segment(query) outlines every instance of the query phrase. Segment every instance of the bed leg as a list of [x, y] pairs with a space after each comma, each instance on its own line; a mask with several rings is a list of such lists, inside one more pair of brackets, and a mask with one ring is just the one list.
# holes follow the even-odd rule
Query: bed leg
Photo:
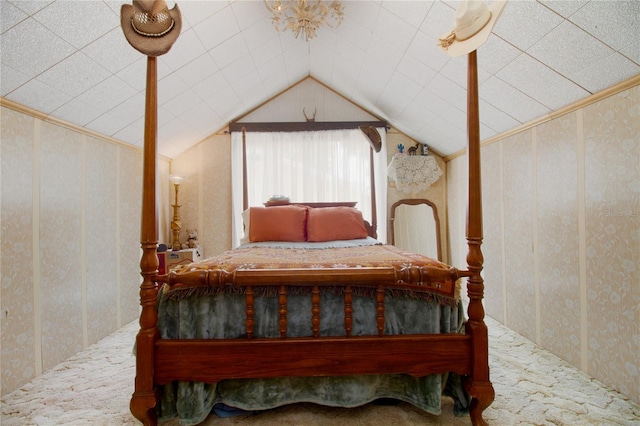
[[471, 375], [466, 377], [464, 386], [471, 398], [470, 407], [470, 417], [473, 426], [486, 426], [487, 422], [482, 417], [483, 412], [493, 401], [495, 397], [495, 392], [489, 376], [488, 355], [488, 333], [486, 325], [484, 321], [470, 320], [465, 324], [467, 334], [471, 335], [473, 356], [472, 365], [472, 371]]
[[146, 426], [157, 426], [157, 420], [155, 408], [156, 404], [156, 397], [153, 393], [150, 395], [146, 394], [134, 393], [130, 403], [130, 410], [132, 414]]
[[491, 382], [477, 382], [469, 381], [467, 386], [465, 386], [471, 397], [470, 410], [470, 416], [472, 425], [477, 426], [486, 426], [489, 424], [483, 419], [482, 415], [483, 411], [493, 402], [495, 394]]

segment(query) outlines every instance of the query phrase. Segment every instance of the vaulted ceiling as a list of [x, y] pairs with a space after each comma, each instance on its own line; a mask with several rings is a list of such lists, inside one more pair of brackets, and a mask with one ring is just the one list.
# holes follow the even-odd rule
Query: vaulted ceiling
[[[182, 33], [169, 53], [158, 58], [159, 152], [171, 158], [225, 126], [231, 121], [310, 76], [411, 137], [447, 156], [466, 147], [466, 57], [450, 58], [437, 47], [437, 38], [452, 28], [457, 1], [344, 1], [344, 21], [338, 28], [322, 28], [311, 42], [295, 39], [290, 32], [278, 33], [273, 27], [270, 14], [261, 0], [177, 1], [183, 16]], [[486, 44], [478, 50], [481, 136], [482, 140], [517, 127], [613, 85], [640, 74], [640, 0], [511, 0]], [[1, 73], [0, 96], [38, 111], [136, 146], [142, 146], [146, 58], [127, 44], [119, 25], [120, 1], [30, 1], [0, 0]]]

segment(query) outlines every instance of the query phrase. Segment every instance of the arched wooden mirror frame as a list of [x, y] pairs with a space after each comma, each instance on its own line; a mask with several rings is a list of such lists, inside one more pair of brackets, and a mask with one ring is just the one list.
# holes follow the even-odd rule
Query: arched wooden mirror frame
[[425, 204], [431, 207], [434, 217], [438, 260], [443, 261], [442, 254], [442, 247], [441, 238], [439, 217], [436, 205], [428, 199], [401, 199], [393, 204], [391, 207], [390, 222], [390, 244], [395, 246], [395, 228], [394, 226], [396, 218], [396, 210], [398, 206], [405, 205], [416, 205]]

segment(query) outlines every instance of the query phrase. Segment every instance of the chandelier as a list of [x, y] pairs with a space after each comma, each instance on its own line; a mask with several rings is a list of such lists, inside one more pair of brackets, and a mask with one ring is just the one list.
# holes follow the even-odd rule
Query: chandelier
[[289, 29], [293, 32], [297, 39], [302, 33], [307, 41], [314, 38], [319, 27], [323, 25], [333, 28], [337, 27], [343, 21], [343, 7], [338, 0], [334, 0], [328, 5], [328, 1], [316, 0], [297, 0], [291, 1], [269, 0], [264, 0], [267, 7], [273, 14], [272, 20], [276, 30], [280, 32]]

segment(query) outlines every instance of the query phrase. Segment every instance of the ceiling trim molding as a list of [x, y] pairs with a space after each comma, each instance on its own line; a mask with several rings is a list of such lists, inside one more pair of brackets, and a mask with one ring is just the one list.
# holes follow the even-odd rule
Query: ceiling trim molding
[[[560, 109], [547, 114], [539, 118], [523, 124], [510, 130], [489, 138], [481, 142], [481, 147], [483, 147], [499, 141], [513, 135], [532, 128], [544, 123], [552, 120], [564, 115], [575, 111], [581, 109], [606, 98], [612, 96], [636, 86], [640, 85], [640, 74], [610, 87], [564, 107]], [[445, 162], [448, 162], [466, 154], [467, 149], [465, 148], [457, 152], [448, 156], [444, 157]]]
[[[5, 107], [30, 116], [37, 119], [89, 136], [93, 137], [100, 140], [130, 149], [141, 152], [144, 150], [137, 146], [124, 142], [120, 140], [83, 127], [49, 115], [0, 96], [0, 107]], [[158, 156], [166, 161], [170, 161], [170, 158], [160, 155]]]

